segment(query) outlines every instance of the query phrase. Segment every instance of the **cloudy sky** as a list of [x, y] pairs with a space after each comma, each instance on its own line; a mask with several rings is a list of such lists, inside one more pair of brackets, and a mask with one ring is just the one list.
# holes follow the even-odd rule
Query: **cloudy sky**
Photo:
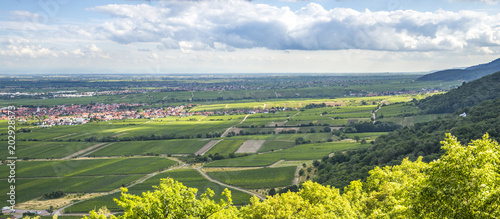
[[315, 1], [301, 0], [178, 0], [150, 1], [132, 0], [112, 1], [102, 0], [88, 1], [66, 0], [4, 0], [0, 9], [0, 73], [267, 73], [339, 73], [362, 72], [422, 72], [485, 63], [500, 57], [500, 0], [319, 0]]

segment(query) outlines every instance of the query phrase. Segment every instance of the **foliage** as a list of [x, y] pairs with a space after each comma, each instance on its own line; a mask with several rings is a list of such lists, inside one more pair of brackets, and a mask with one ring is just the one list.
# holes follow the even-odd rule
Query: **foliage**
[[393, 131], [397, 129], [402, 127], [401, 125], [391, 122], [383, 122], [377, 121], [374, 123], [369, 122], [355, 123], [351, 124], [347, 126], [346, 130], [349, 128], [353, 128], [356, 132], [360, 133], [369, 132], [386, 132]]
[[58, 190], [59, 191], [52, 191], [51, 193], [45, 194], [42, 196], [42, 199], [55, 199], [63, 197], [66, 194], [62, 191]]
[[416, 124], [412, 127], [405, 127], [379, 137], [375, 140], [375, 144], [371, 147], [367, 149], [362, 149], [355, 151], [349, 151], [337, 156], [344, 156], [344, 159], [337, 159], [336, 156], [329, 158], [326, 156], [318, 167], [318, 174], [315, 180], [320, 183], [331, 185], [342, 188], [348, 185], [351, 181], [361, 179], [363, 182], [368, 176], [368, 171], [377, 166], [395, 165], [400, 163], [406, 157], [413, 161], [422, 156], [424, 161], [429, 162], [440, 157], [444, 152], [440, 147], [440, 141], [444, 137], [446, 132], [450, 132], [462, 142], [468, 142], [472, 139], [480, 138], [483, 133], [488, 132], [493, 139], [500, 140], [500, 111], [500, 98], [494, 100], [486, 101], [475, 107], [464, 110], [468, 113], [466, 118], [458, 116], [459, 113], [452, 114], [444, 118], [440, 118], [429, 122]]

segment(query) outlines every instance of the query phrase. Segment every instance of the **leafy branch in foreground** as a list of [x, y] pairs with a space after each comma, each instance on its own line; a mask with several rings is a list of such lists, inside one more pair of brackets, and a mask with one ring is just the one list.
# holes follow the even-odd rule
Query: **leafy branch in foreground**
[[[141, 196], [126, 194], [127, 190], [123, 188], [121, 199], [116, 201], [125, 211], [123, 216], [109, 216], [113, 218], [495, 218], [500, 217], [500, 148], [497, 142], [490, 139], [487, 133], [481, 139], [472, 141], [468, 146], [464, 146], [448, 133], [445, 141], [441, 142], [446, 152], [440, 159], [429, 163], [422, 162], [422, 156], [413, 162], [406, 158], [401, 165], [378, 167], [370, 171], [366, 182], [352, 181], [341, 196], [338, 189], [307, 181], [298, 192], [290, 192], [268, 197], [264, 202], [253, 196], [251, 204], [238, 209], [232, 205], [230, 192], [226, 189], [222, 194], [227, 198], [217, 203], [211, 199], [213, 192], [209, 190], [196, 199], [197, 189], [188, 188], [172, 179], [163, 179], [154, 192], [146, 192]], [[106, 218], [107, 211], [101, 209], [99, 212], [92, 211], [89, 218]]]

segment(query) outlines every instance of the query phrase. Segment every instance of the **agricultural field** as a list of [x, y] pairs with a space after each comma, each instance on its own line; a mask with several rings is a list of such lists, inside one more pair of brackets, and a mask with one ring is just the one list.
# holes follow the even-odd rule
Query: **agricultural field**
[[218, 143], [207, 152], [206, 154], [218, 154], [226, 156], [228, 156], [228, 154], [233, 153], [243, 144], [244, 140], [233, 140], [227, 139], [222, 141], [221, 141]]
[[[190, 169], [180, 169], [161, 173], [141, 183], [131, 187], [128, 189], [128, 193], [138, 195], [145, 191], [152, 190], [152, 187], [160, 183], [160, 179], [169, 177], [182, 183], [186, 186], [196, 188], [198, 189], [198, 195], [202, 194], [208, 188], [214, 191], [215, 195], [211, 198], [215, 200], [219, 200], [224, 187], [209, 181], [202, 176], [196, 170]], [[96, 206], [107, 206], [112, 211], [119, 211], [121, 210], [112, 199], [114, 198], [119, 198], [121, 193], [112, 194], [92, 199], [76, 204], [72, 208], [72, 212], [88, 212], [88, 209], [92, 209]], [[230, 189], [234, 203], [238, 205], [248, 204], [251, 196], [248, 194], [238, 191]]]
[[412, 104], [410, 103], [403, 103], [399, 104], [395, 104], [384, 106], [383, 106], [377, 111], [376, 116], [379, 117], [394, 117], [403, 116], [414, 115], [420, 113], [420, 110]]
[[369, 147], [369, 144], [362, 144], [347, 142], [333, 142], [329, 143], [323, 143], [305, 144], [278, 151], [261, 154], [253, 155], [231, 159], [218, 160], [209, 163], [204, 166], [209, 167], [245, 167], [264, 166], [268, 166], [280, 160], [310, 160], [319, 159], [332, 153], [337, 151], [352, 150]]
[[[372, 146], [335, 136], [330, 129], [338, 130], [352, 123], [372, 121], [372, 113], [381, 105], [376, 121], [393, 121], [397, 123], [409, 124], [432, 119], [433, 115], [423, 115], [402, 117], [403, 113], [415, 113], [416, 108], [406, 104], [413, 99], [420, 99], [427, 95], [417, 95], [350, 97], [344, 86], [340, 86], [335, 81], [333, 86], [242, 90], [150, 92], [77, 98], [24, 100], [20, 99], [4, 102], [16, 104], [48, 106], [57, 104], [124, 103], [146, 103], [151, 105], [136, 108], [176, 106], [181, 105], [186, 107], [182, 114], [191, 113], [195, 115], [147, 119], [132, 119], [96, 121], [81, 125], [59, 126], [40, 128], [35, 125], [41, 118], [34, 118], [24, 123], [19, 123], [18, 128], [28, 130], [17, 134], [17, 155], [21, 160], [16, 161], [16, 184], [19, 202], [33, 200], [53, 191], [59, 190], [69, 193], [102, 193], [103, 195], [74, 205], [64, 211], [84, 213], [101, 206], [106, 206], [112, 211], [121, 211], [112, 198], [119, 198], [120, 194], [117, 190], [122, 186], [128, 186], [130, 194], [140, 194], [158, 184], [161, 178], [171, 177], [187, 186], [199, 189], [198, 195], [209, 188], [215, 191], [214, 199], [219, 199], [224, 187], [207, 179], [194, 168], [202, 168], [213, 179], [242, 189], [262, 192], [270, 188], [283, 187], [292, 185], [296, 169], [304, 163], [309, 164], [337, 152], [366, 148]], [[386, 132], [344, 133], [344, 137], [352, 139], [356, 136], [367, 141], [372, 140]], [[238, 205], [248, 204], [251, 195], [237, 190], [232, 190], [233, 202]], [[211, 79], [206, 81], [193, 83], [193, 87], [204, 87], [204, 83], [224, 83], [232, 79]], [[193, 155], [211, 141], [219, 141], [202, 156]], [[0, 177], [0, 192], [7, 193], [6, 177]], [[7, 176], [9, 170], [6, 165], [0, 165], [0, 175]], [[130, 89], [157, 89], [154, 87], [130, 87]], [[7, 134], [0, 132], [0, 140], [6, 140]], [[0, 151], [1, 157], [7, 157], [7, 151]], [[374, 90], [383, 86], [373, 83]], [[0, 120], [0, 126], [6, 126], [5, 120]], [[89, 88], [77, 88], [83, 90], [93, 90]], [[384, 118], [378, 118], [383, 112]], [[220, 135], [228, 130], [227, 135]]]
[[381, 119], [377, 119], [380, 121], [387, 121], [396, 123], [405, 126], [412, 126], [417, 123], [419, 123], [431, 121], [436, 119], [440, 117], [444, 117], [449, 114], [428, 114], [424, 115], [419, 115], [404, 117], [385, 117]]
[[231, 185], [235, 185], [244, 188], [251, 189], [255, 189], [270, 188], [287, 186], [291, 185], [293, 180], [296, 168], [295, 166], [288, 166], [290, 167], [268, 168], [263, 168], [246, 170], [234, 171], [221, 171], [207, 172], [208, 175], [218, 180]]
[[88, 155], [89, 157], [96, 156], [94, 157], [111, 156], [122, 156], [145, 155], [153, 155], [164, 154], [162, 155], [170, 154], [191, 154], [197, 151], [202, 147], [209, 142], [209, 140], [203, 139], [173, 139], [171, 140], [165, 140], [143, 141], [136, 141], [116, 142], [109, 146]]

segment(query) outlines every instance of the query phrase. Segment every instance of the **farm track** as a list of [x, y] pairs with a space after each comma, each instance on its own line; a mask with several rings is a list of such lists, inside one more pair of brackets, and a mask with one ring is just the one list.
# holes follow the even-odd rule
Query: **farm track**
[[[220, 136], [222, 137], [226, 137], [229, 132], [233, 127], [234, 129], [234, 126], [227, 128], [227, 130]], [[247, 114], [244, 118], [239, 124], [238, 122], [238, 125], [242, 124], [247, 118], [250, 114]]]
[[101, 146], [101, 147], [96, 148], [96, 149], [91, 151], [79, 156], [78, 158], [81, 158], [91, 154], [102, 149], [114, 144], [115, 143], [109, 143], [109, 144]]
[[299, 172], [301, 168], [301, 166], [297, 166], [294, 176], [294, 178], [292, 182], [293, 185], [297, 185], [297, 186], [299, 185], [300, 177]]
[[374, 120], [373, 123], [375, 123], [376, 117], [376, 112], [381, 109], [381, 106], [377, 106], [379, 107], [372, 113], [373, 119]]
[[52, 140], [60, 138], [63, 138], [71, 135], [78, 134], [76, 133], [69, 133], [71, 134], [67, 134], [65, 135], [52, 138]]
[[216, 145], [223, 140], [225, 139], [221, 139], [219, 140], [212, 140], [206, 144], [200, 149], [196, 152], [193, 154], [198, 155], [203, 155]]
[[243, 189], [242, 188], [226, 184], [210, 177], [205, 172], [200, 169], [202, 167], [197, 167], [199, 168], [193, 168], [196, 170], [204, 177], [208, 180], [215, 183], [225, 187], [240, 191], [252, 195], [256, 196], [262, 200], [265, 200], [265, 197], [264, 197], [260, 194], [250, 191]]
[[89, 151], [97, 148], [105, 144], [108, 144], [106, 143], [99, 143], [97, 144], [92, 146], [81, 150], [67, 156], [62, 158], [62, 160], [65, 160], [70, 159], [74, 157], [78, 156]]

